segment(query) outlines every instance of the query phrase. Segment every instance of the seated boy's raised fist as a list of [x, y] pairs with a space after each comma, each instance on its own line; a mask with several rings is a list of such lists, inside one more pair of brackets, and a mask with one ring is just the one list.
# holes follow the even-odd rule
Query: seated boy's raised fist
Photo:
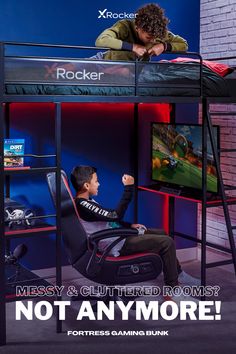
[[132, 176], [125, 174], [124, 174], [122, 178], [122, 182], [125, 186], [128, 185], [133, 185], [134, 183], [134, 178]]

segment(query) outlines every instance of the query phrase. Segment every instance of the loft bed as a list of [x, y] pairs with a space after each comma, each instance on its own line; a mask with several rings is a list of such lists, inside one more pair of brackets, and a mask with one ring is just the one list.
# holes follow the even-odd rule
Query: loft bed
[[[5, 102], [28, 101], [55, 101], [68, 102], [72, 101], [77, 102], [109, 101], [122, 102], [154, 102], [158, 101], [171, 102], [188, 98], [198, 100], [204, 97], [219, 97], [231, 99], [236, 95], [236, 74], [232, 68], [231, 74], [223, 77], [205, 65], [199, 53], [173, 53], [189, 58], [189, 62], [178, 62], [167, 60], [144, 62], [139, 61], [133, 62], [96, 60], [92, 59], [38, 56], [24, 56], [5, 55], [5, 48], [13, 46], [47, 48], [76, 49], [80, 57], [85, 49], [94, 49], [94, 47], [66, 46], [7, 42], [1, 44], [0, 57], [0, 69], [1, 73], [0, 84], [1, 99]], [[191, 57], [197, 58], [198, 62]]]
[[[57, 166], [61, 164], [60, 153], [60, 134], [58, 134], [61, 124], [61, 103], [68, 102], [125, 102], [134, 103], [134, 163], [133, 169], [137, 181], [138, 177], [138, 162], [135, 155], [138, 147], [138, 103], [202, 103], [203, 121], [202, 141], [203, 159], [203, 191], [202, 202], [205, 206], [207, 202], [206, 191], [207, 131], [211, 131], [212, 127], [210, 115], [210, 103], [236, 103], [236, 73], [234, 66], [223, 68], [224, 73], [220, 75], [213, 70], [209, 68], [209, 62], [205, 63], [199, 53], [183, 52], [167, 53], [175, 56], [188, 57], [188, 62], [183, 60], [143, 62], [109, 61], [80, 58], [82, 52], [86, 53], [90, 50], [107, 50], [105, 48], [27, 43], [5, 42], [0, 44], [0, 97], [1, 105], [0, 110], [2, 126], [0, 130], [1, 141], [4, 136], [4, 125], [9, 114], [9, 110], [5, 104], [13, 102], [50, 102], [55, 103], [55, 116], [57, 127]], [[76, 57], [55, 56], [41, 55], [35, 55], [34, 49], [40, 50], [76, 50]], [[225, 58], [216, 58], [217, 61], [227, 60], [236, 65], [236, 57], [229, 57]], [[15, 48], [18, 55], [12, 54], [9, 48]], [[20, 55], [22, 48], [26, 49], [27, 54]], [[30, 57], [27, 52], [34, 52]], [[215, 145], [215, 155], [217, 155], [217, 149]], [[137, 206], [134, 212], [137, 216]], [[35, 169], [31, 169], [31, 174]]]
[[[203, 120], [202, 129], [202, 149], [203, 153], [202, 184], [202, 225], [201, 240], [196, 240], [202, 246], [201, 259], [201, 271], [202, 285], [206, 285], [206, 268], [233, 263], [236, 273], [236, 253], [226, 198], [221, 174], [217, 148], [213, 137], [210, 110], [210, 103], [236, 103], [236, 74], [233, 68], [228, 76], [222, 77], [204, 65], [202, 57], [197, 53], [167, 53], [191, 57], [190, 62], [175, 63], [168, 61], [143, 63], [138, 61], [134, 62], [103, 61], [81, 58], [67, 58], [59, 56], [14, 55], [8, 54], [6, 49], [13, 46], [56, 49], [94, 50], [94, 47], [67, 46], [42, 44], [5, 42], [0, 44], [0, 150], [1, 154], [0, 177], [0, 217], [4, 221], [4, 183], [5, 173], [3, 163], [4, 158], [3, 147], [4, 132], [9, 133], [9, 103], [16, 102], [50, 102], [55, 103], [56, 135], [56, 166], [50, 169], [56, 173], [56, 188], [60, 192], [61, 150], [61, 103], [70, 102], [125, 102], [134, 103], [134, 128], [133, 169], [136, 182], [138, 178], [138, 103], [202, 103]], [[219, 247], [214, 247], [232, 254], [232, 260], [218, 262], [206, 264], [206, 245], [215, 246], [206, 242], [206, 211], [208, 206], [207, 201], [207, 132], [209, 132], [214, 155], [216, 159], [217, 172], [220, 182], [222, 201], [216, 201], [214, 206], [223, 205], [231, 249]], [[6, 340], [5, 313], [5, 289], [4, 262], [5, 234], [4, 223], [0, 223], [0, 344], [5, 344]], [[56, 284], [61, 286], [61, 265], [60, 261], [61, 233], [60, 213], [61, 207], [60, 193], [57, 193], [56, 228], [56, 246], [58, 257], [56, 268]], [[173, 232], [173, 219], [170, 231], [171, 236], [177, 235], [193, 241], [191, 236]], [[57, 331], [61, 332], [61, 322], [57, 319]], [[37, 168], [22, 172], [38, 173]], [[234, 60], [235, 56], [226, 58], [218, 58], [219, 62], [224, 59]], [[135, 215], [137, 217], [137, 194], [136, 192]], [[49, 169], [39, 169], [41, 173], [50, 172]], [[173, 195], [169, 201], [173, 208]], [[192, 57], [197, 57], [198, 63]]]

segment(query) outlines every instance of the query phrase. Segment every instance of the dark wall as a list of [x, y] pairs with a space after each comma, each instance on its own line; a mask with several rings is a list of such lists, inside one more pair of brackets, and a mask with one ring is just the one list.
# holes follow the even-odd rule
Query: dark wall
[[[64, 104], [62, 118], [62, 161], [63, 167], [68, 174], [75, 164], [91, 164], [97, 166], [101, 185], [98, 200], [108, 206], [113, 207], [118, 201], [122, 190], [121, 175], [126, 172], [132, 173], [132, 163], [131, 152], [133, 132], [133, 104]], [[35, 2], [23, 0], [5, 0], [0, 2], [0, 40], [85, 45], [94, 45], [95, 39], [100, 32], [114, 23], [118, 19], [98, 17], [106, 8], [105, 15], [109, 10], [112, 14], [133, 12], [144, 3], [136, 0], [131, 2], [92, 1], [86, 2], [77, 1], [59, 2], [54, 0]], [[49, 153], [53, 152], [54, 129], [53, 124], [53, 104], [47, 104], [12, 104], [11, 109], [11, 138], [21, 137], [26, 139], [26, 153]], [[170, 30], [183, 36], [188, 40], [191, 51], [197, 51], [199, 47], [199, 1], [191, 0], [191, 7], [188, 0], [176, 1], [158, 1], [166, 10], [166, 15], [171, 19]], [[34, 208], [38, 214], [52, 212], [53, 208], [48, 192], [44, 177], [40, 176], [34, 177], [20, 177], [12, 179], [12, 197]], [[150, 175], [149, 164], [150, 154], [148, 149], [149, 143], [150, 121], [163, 119], [155, 105], [143, 105], [141, 117], [140, 164], [140, 182], [146, 182]], [[27, 239], [29, 250], [26, 263], [36, 269], [42, 267], [49, 267], [54, 264], [55, 250], [54, 236], [48, 237], [39, 237]], [[157, 227], [162, 227], [166, 217], [163, 211], [163, 198], [153, 195], [141, 194], [140, 199], [140, 222], [144, 222]], [[188, 233], [196, 234], [196, 207], [191, 205], [188, 216], [189, 220]], [[178, 215], [178, 226], [182, 227], [185, 213], [184, 204]], [[197, 119], [197, 113], [188, 107], [185, 117], [193, 120]], [[127, 219], [132, 221], [133, 211], [132, 204], [127, 212]], [[21, 55], [23, 48], [17, 48], [16, 52]], [[48, 166], [53, 161], [49, 161], [45, 162]], [[182, 112], [179, 119], [183, 119]], [[21, 242], [17, 239], [14, 243]], [[31, 166], [33, 161], [28, 162]]]

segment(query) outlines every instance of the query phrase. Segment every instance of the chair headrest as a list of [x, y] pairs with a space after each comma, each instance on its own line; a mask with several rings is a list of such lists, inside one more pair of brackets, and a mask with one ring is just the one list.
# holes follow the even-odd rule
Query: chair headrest
[[[87, 235], [80, 221], [78, 213], [68, 182], [67, 177], [64, 171], [61, 171], [61, 175], [59, 180], [61, 188], [61, 219], [62, 235], [65, 247], [71, 264], [75, 264], [78, 260], [87, 250]], [[58, 191], [56, 187], [57, 183], [56, 182], [56, 172], [47, 174], [47, 180], [49, 188], [55, 206], [56, 208], [56, 202]]]
[[[62, 215], [64, 215], [72, 212], [76, 212], [77, 214], [77, 211], [75, 207], [73, 197], [69, 186], [67, 177], [65, 172], [61, 170], [61, 207]], [[53, 172], [47, 174], [47, 180], [50, 192], [54, 202], [55, 207], [56, 205], [56, 174], [57, 173]]]

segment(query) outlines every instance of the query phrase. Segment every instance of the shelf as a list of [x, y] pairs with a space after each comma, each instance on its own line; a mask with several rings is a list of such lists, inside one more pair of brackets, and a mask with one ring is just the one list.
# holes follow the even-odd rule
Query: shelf
[[4, 171], [10, 171], [15, 170], [20, 171], [24, 170], [28, 170], [32, 167], [28, 166], [14, 167], [10, 167], [11, 166], [7, 167], [4, 167]]
[[18, 229], [12, 230], [8, 228], [5, 229], [5, 235], [8, 239], [9, 237], [11, 238], [23, 236], [30, 236], [33, 234], [44, 234], [57, 231], [57, 230], [56, 226], [52, 225], [44, 224], [40, 224], [42, 225], [37, 225], [33, 227], [29, 228], [22, 229]]
[[28, 173], [32, 174], [45, 173], [55, 172], [57, 171], [57, 167], [43, 167], [41, 168], [10, 168], [8, 169], [4, 168], [4, 171], [5, 175], [22, 174]]

